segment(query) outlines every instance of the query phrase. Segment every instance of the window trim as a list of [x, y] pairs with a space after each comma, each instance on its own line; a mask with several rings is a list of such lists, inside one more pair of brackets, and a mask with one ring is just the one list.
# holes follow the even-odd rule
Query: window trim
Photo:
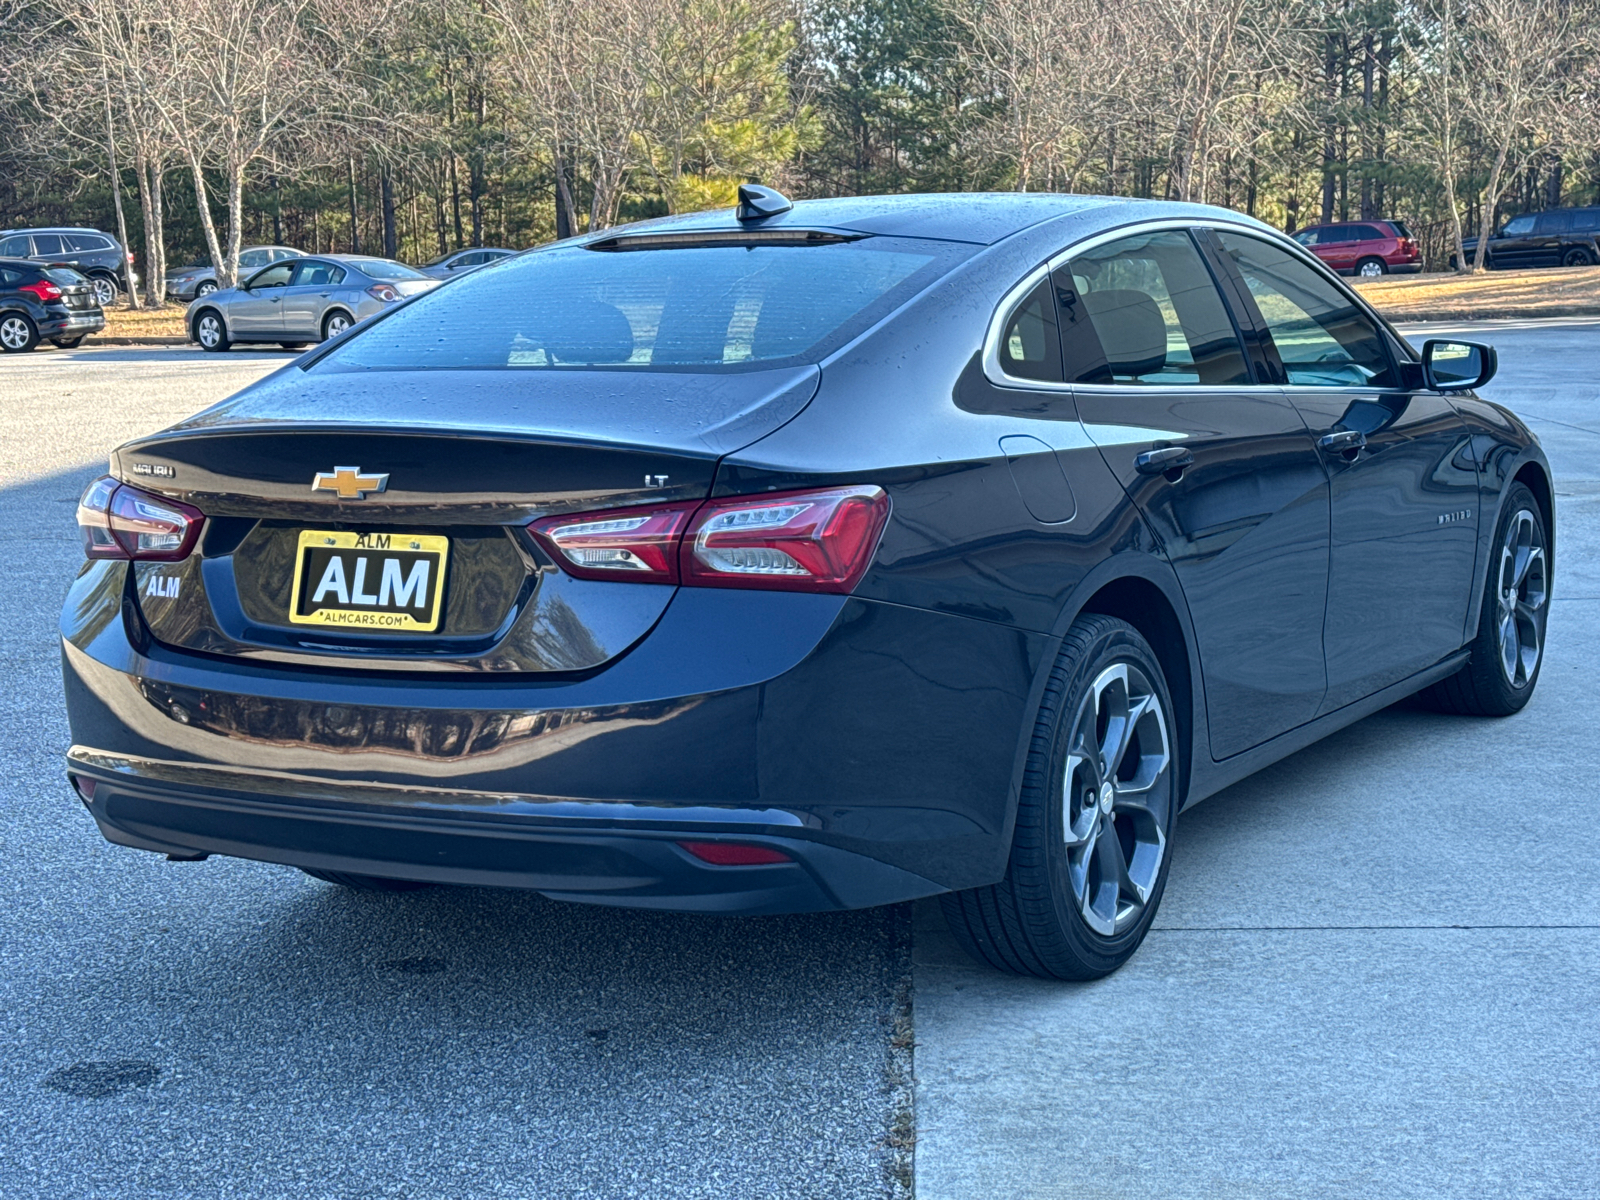
[[[1230, 229], [1275, 238], [1292, 247], [1299, 256], [1327, 269], [1313, 254], [1287, 237], [1254, 224], [1224, 219], [1160, 218], [1135, 222], [1086, 235], [1051, 255], [1006, 291], [990, 320], [982, 350], [982, 367], [987, 380], [996, 386], [1021, 390], [1092, 394], [1149, 395], [1164, 390], [1151, 385], [1124, 383], [1099, 384], [1039, 381], [1008, 375], [1000, 367], [999, 347], [1008, 319], [1040, 281], [1081, 253], [1130, 236], [1172, 230], [1191, 233], [1199, 229]], [[1280, 389], [1282, 385], [1252, 382], [1232, 385], [1172, 385], [1187, 395], [1236, 394], [1242, 389]], [[1216, 290], [1240, 335], [1257, 322], [1256, 313], [1238, 313], [1236, 303], [1219, 282]], [[1253, 362], [1247, 341], [1241, 345], [1247, 364]], [[1204, 246], [1197, 246], [1197, 252], [1211, 268]], [[1364, 303], [1360, 308], [1369, 316], [1376, 316]]]

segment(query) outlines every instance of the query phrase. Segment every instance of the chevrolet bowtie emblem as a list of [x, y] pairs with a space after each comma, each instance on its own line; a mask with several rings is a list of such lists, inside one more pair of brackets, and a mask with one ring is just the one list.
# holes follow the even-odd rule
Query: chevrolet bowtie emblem
[[367, 493], [382, 493], [386, 488], [389, 474], [362, 474], [360, 467], [338, 466], [331, 472], [320, 472], [316, 474], [311, 486], [313, 491], [332, 491], [340, 498], [350, 500], [363, 498]]

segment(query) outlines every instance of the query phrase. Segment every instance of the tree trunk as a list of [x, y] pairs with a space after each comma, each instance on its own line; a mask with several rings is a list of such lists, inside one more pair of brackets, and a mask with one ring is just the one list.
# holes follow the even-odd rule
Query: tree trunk
[[[128, 240], [122, 196], [122, 183], [117, 162], [109, 82], [102, 66], [102, 74], [104, 89], [104, 107], [109, 169], [119, 239], [125, 257]], [[125, 261], [119, 265], [126, 271], [128, 285], [126, 307], [133, 309], [138, 308], [138, 293], [132, 265]]]
[[220, 244], [209, 204], [203, 170], [197, 150], [192, 144], [186, 147], [186, 156], [191, 167], [192, 179], [196, 194], [197, 210], [214, 270], [217, 274], [219, 285], [224, 287], [231, 286], [234, 282]]
[[238, 258], [241, 247], [244, 219], [244, 209], [242, 193], [243, 178], [247, 163], [230, 161], [228, 165], [228, 177], [229, 237], [227, 251], [227, 282], [222, 286], [232, 286], [238, 282]]
[[145, 154], [141, 145], [135, 141], [135, 169], [138, 180], [146, 273], [146, 289], [143, 306], [152, 309], [160, 307], [164, 293], [164, 272], [160, 270], [159, 257], [155, 249], [154, 229], [155, 225], [149, 173]]
[[1373, 114], [1375, 70], [1374, 37], [1369, 30], [1363, 37], [1362, 78], [1362, 100], [1363, 118], [1360, 131], [1360, 152], [1362, 163], [1360, 187], [1359, 216], [1363, 220], [1377, 220], [1380, 215], [1375, 206], [1373, 190], [1373, 175], [1375, 155], [1373, 151]]
[[1485, 263], [1487, 246], [1494, 219], [1500, 193], [1501, 178], [1509, 154], [1511, 137], [1509, 123], [1507, 132], [1502, 136], [1484, 195], [1480, 216], [1479, 239], [1475, 250], [1472, 274], [1482, 273], [1486, 270]]
[[275, 244], [282, 244], [283, 240], [282, 205], [281, 198], [281, 180], [274, 178], [273, 240]]
[[1321, 211], [1321, 223], [1332, 223], [1336, 196], [1335, 164], [1338, 147], [1336, 131], [1335, 108], [1338, 98], [1338, 73], [1337, 36], [1330, 32], [1326, 38], [1324, 63], [1325, 77], [1325, 99], [1328, 109], [1325, 119], [1323, 150], [1323, 177]]
[[347, 156], [347, 175], [350, 228], [349, 244], [351, 254], [360, 254], [361, 250], [354, 160], [352, 156]]
[[387, 258], [394, 259], [398, 257], [398, 235], [396, 223], [396, 211], [391, 171], [386, 164], [380, 167], [380, 179], [384, 253]]
[[152, 208], [151, 232], [146, 236], [152, 252], [151, 278], [160, 282], [160, 290], [153, 293], [147, 291], [147, 304], [153, 308], [163, 307], [165, 300], [165, 280], [168, 266], [165, 249], [164, 220], [164, 165], [157, 156], [148, 156], [147, 161]]

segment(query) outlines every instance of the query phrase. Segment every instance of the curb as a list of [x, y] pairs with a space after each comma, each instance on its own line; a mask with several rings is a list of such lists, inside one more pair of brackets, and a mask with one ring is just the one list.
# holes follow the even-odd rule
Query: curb
[[190, 339], [184, 336], [103, 336], [89, 335], [82, 344], [84, 347], [95, 346], [182, 346], [190, 344]]

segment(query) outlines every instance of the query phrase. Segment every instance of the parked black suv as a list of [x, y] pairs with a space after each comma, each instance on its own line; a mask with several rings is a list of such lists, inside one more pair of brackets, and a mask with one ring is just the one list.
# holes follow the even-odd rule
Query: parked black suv
[[[1489, 238], [1485, 266], [1493, 269], [1557, 266], [1581, 267], [1600, 263], [1600, 205], [1581, 208], [1559, 209], [1520, 215], [1511, 219]], [[1463, 238], [1464, 249], [1469, 262], [1473, 259], [1479, 238]], [[1452, 255], [1451, 266], [1456, 266]]]
[[85, 336], [105, 328], [105, 318], [91, 280], [75, 269], [59, 266], [45, 266], [28, 260], [0, 258], [0, 351], [14, 353], [30, 351], [44, 338], [63, 348], [75, 348]]
[[100, 305], [107, 306], [115, 301], [119, 291], [127, 290], [132, 258], [114, 237], [94, 229], [75, 227], [10, 229], [0, 234], [0, 258], [30, 258], [38, 262], [72, 266], [90, 279]]

